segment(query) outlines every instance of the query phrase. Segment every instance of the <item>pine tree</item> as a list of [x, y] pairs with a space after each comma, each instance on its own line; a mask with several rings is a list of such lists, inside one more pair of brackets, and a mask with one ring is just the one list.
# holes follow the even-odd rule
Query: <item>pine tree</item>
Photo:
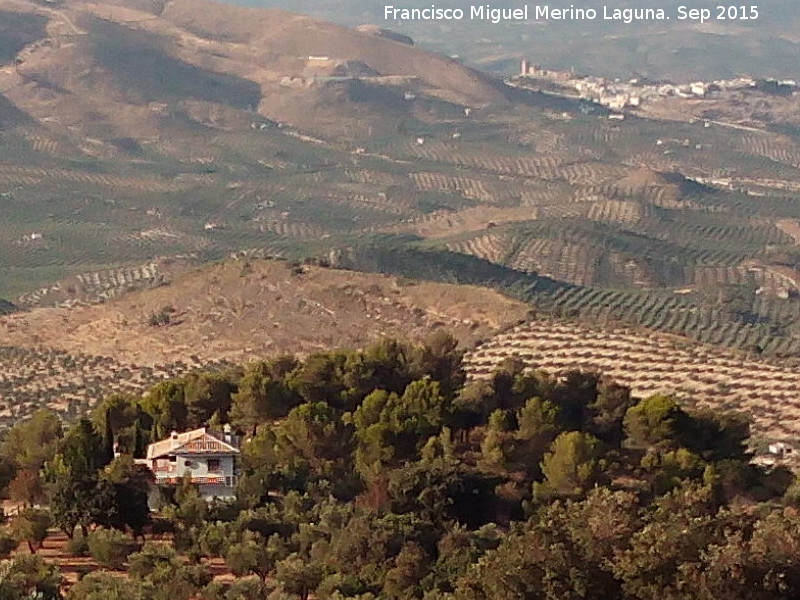
[[144, 458], [146, 453], [146, 448], [143, 431], [142, 432], [140, 420], [138, 417], [134, 423], [133, 442], [133, 454], [134, 458]]
[[101, 458], [102, 466], [104, 466], [112, 462], [115, 454], [114, 441], [114, 435], [110, 415], [110, 411], [107, 411], [105, 421]]

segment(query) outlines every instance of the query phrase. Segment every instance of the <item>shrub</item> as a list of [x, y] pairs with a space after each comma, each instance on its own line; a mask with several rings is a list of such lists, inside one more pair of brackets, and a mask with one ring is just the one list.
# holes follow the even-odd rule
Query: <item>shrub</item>
[[49, 514], [45, 511], [37, 509], [30, 508], [23, 511], [15, 517], [11, 524], [11, 530], [15, 537], [27, 543], [32, 554], [36, 552], [41, 546], [46, 537], [51, 521]]
[[171, 324], [172, 320], [172, 315], [177, 312], [173, 306], [169, 305], [163, 307], [158, 311], [151, 314], [148, 320], [148, 325], [155, 327], [167, 326]]
[[175, 533], [175, 524], [171, 519], [157, 518], [152, 519], [150, 528], [152, 535], [161, 537]]
[[130, 556], [128, 573], [136, 579], [143, 579], [160, 570], [169, 570], [181, 566], [177, 552], [170, 546], [164, 543], [150, 542], [146, 542], [140, 551]]
[[233, 583], [223, 582], [212, 582], [202, 591], [201, 598], [204, 600], [260, 600], [267, 598], [271, 589], [269, 585], [265, 583], [257, 576], [250, 576], [237, 579]]
[[88, 574], [72, 587], [67, 595], [68, 600], [140, 600], [145, 597], [140, 583], [119, 575], [101, 572], [97, 572]]
[[229, 547], [225, 557], [226, 563], [234, 575], [243, 576], [254, 574], [265, 580], [273, 569], [281, 551], [278, 535], [274, 535], [267, 541], [260, 534], [247, 533], [244, 538]]
[[208, 585], [213, 579], [213, 574], [209, 568], [205, 565], [192, 565], [182, 567], [177, 571], [176, 575], [180, 578], [184, 580], [195, 588], [201, 588]]
[[133, 579], [140, 581], [148, 588], [154, 590], [152, 600], [187, 600], [197, 594], [198, 589], [208, 585], [213, 577], [208, 568], [204, 566], [184, 566], [175, 549], [167, 544], [148, 542], [142, 547], [141, 551], [130, 556], [128, 572]]
[[230, 590], [231, 586], [230, 582], [212, 581], [207, 587], [202, 590], [200, 596], [201, 600], [227, 600], [227, 594]]
[[88, 556], [90, 552], [87, 537], [79, 529], [67, 543], [65, 549], [67, 553], [73, 556]]
[[171, 321], [170, 313], [163, 311], [152, 313], [148, 319], [148, 325], [152, 327], [161, 327], [169, 325]]
[[231, 526], [224, 523], [208, 523], [200, 532], [198, 542], [200, 552], [202, 556], [209, 557], [220, 557], [224, 556], [231, 542]]
[[2, 531], [0, 534], [0, 557], [6, 558], [16, 549], [20, 542], [12, 535], [6, 531]]
[[60, 589], [62, 578], [57, 568], [45, 562], [40, 556], [32, 555], [18, 555], [12, 559], [0, 561], [0, 598], [12, 600], [16, 599], [61, 600]]
[[91, 533], [88, 537], [88, 546], [91, 556], [100, 564], [106, 567], [111, 568], [118, 569], [123, 567], [129, 555], [136, 550], [136, 544], [129, 539], [125, 534], [116, 530], [109, 530], [101, 529]]

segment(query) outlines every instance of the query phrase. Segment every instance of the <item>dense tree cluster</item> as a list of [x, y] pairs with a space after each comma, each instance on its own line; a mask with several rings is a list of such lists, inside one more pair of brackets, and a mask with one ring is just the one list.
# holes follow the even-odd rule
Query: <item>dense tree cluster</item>
[[[92, 415], [66, 429], [45, 411], [10, 431], [2, 448], [0, 479], [11, 496], [28, 507], [11, 521], [7, 536], [28, 542], [33, 553], [49, 524], [63, 529], [108, 569], [126, 568], [128, 578], [101, 572], [85, 576], [70, 592], [70, 598], [186, 599], [198, 594], [207, 600], [266, 598], [478, 600], [543, 599], [652, 600], [800, 598], [800, 518], [795, 509], [799, 490], [788, 470], [755, 467], [748, 452], [749, 422], [742, 415], [685, 409], [668, 396], [632, 399], [629, 390], [595, 373], [571, 372], [559, 377], [524, 370], [519, 362], [510, 359], [488, 380], [466, 381], [456, 341], [439, 332], [420, 345], [384, 339], [361, 351], [334, 351], [255, 362], [231, 373], [201, 373], [157, 385], [142, 397], [111, 396], [100, 402]], [[153, 519], [146, 510], [148, 475], [132, 463], [148, 442], [180, 429], [231, 422], [244, 436], [236, 503], [205, 503], [187, 478], [170, 491], [168, 505]], [[238, 578], [234, 584], [212, 581], [206, 560], [222, 558]], [[169, 532], [171, 543], [137, 542], [144, 530]], [[27, 590], [25, 579], [4, 580], [0, 570], [0, 598], [26, 597], [3, 592], [3, 584]], [[26, 569], [42, 571], [43, 590], [52, 574], [34, 561]]]

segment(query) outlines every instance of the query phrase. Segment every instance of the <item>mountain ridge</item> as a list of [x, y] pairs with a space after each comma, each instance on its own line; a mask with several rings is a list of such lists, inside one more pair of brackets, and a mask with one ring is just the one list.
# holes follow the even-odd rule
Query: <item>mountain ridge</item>
[[[290, 106], [297, 102], [321, 111], [315, 95], [338, 64], [359, 60], [384, 77], [414, 77], [423, 85], [455, 101], [474, 106], [506, 100], [502, 88], [491, 79], [448, 58], [432, 54], [384, 36], [365, 33], [275, 9], [248, 9], [195, 0], [164, 3], [121, 2], [101, 4], [71, 0], [49, 7], [12, 0], [2, 0], [0, 8], [31, 25], [20, 34], [15, 22], [0, 28], [7, 49], [0, 53], [9, 63], [0, 73], [4, 96], [21, 111], [36, 119], [53, 119], [78, 127], [92, 112], [102, 114], [102, 126], [110, 130], [126, 128], [120, 112], [139, 113], [149, 103], [163, 101], [157, 94], [133, 93], [128, 90], [146, 88], [155, 72], [163, 72], [160, 92], [169, 91], [178, 99], [208, 101], [230, 108], [247, 110], [278, 121], [313, 125], [313, 110], [301, 115]], [[307, 83], [299, 92], [285, 85], [286, 78]], [[129, 126], [119, 134], [136, 135], [137, 126]], [[153, 115], [139, 114], [138, 119], [153, 122]], [[283, 96], [290, 96], [291, 102], [276, 101]], [[99, 123], [93, 133], [98, 136]]]

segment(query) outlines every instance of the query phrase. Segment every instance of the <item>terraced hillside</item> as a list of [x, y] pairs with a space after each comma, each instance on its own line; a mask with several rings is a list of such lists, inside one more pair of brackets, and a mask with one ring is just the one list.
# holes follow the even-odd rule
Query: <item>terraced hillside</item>
[[800, 351], [800, 252], [796, 235], [800, 220], [800, 144], [791, 123], [799, 97], [772, 97], [757, 89], [737, 97], [737, 102], [770, 109], [775, 121], [761, 131], [743, 131], [713, 123], [628, 117], [615, 121], [597, 107], [508, 86], [448, 59], [368, 30], [350, 30], [280, 11], [248, 10], [192, 1], [91, 3], [77, 0], [43, 4], [21, 0], [0, 0], [0, 215], [0, 296], [21, 308], [106, 302], [129, 290], [166, 284], [162, 266], [173, 260], [196, 264], [240, 253], [329, 262], [354, 269], [491, 286], [554, 314], [650, 327], [762, 354], [790, 355]]
[[644, 397], [658, 393], [672, 394], [683, 400], [697, 400], [700, 404], [744, 412], [754, 419], [754, 435], [758, 438], [781, 439], [797, 439], [800, 433], [800, 375], [795, 368], [748, 359], [707, 346], [694, 345], [673, 337], [646, 335], [630, 329], [595, 328], [551, 320], [537, 320], [515, 327], [492, 338], [467, 354], [466, 361], [470, 377], [477, 378], [489, 376], [507, 357], [521, 359], [526, 367], [556, 373], [577, 369], [596, 371], [630, 387], [634, 395]]
[[26, 418], [44, 405], [56, 411], [68, 421], [84, 414], [100, 399], [114, 393], [137, 393], [156, 382], [200, 369], [211, 371], [229, 367], [224, 361], [201, 361], [196, 358], [189, 358], [185, 361], [161, 364], [154, 367], [119, 361], [114, 358], [80, 353], [70, 353], [50, 348], [0, 346], [0, 429]]
[[410, 278], [474, 285], [485, 285], [530, 304], [545, 313], [584, 322], [616, 325], [624, 323], [675, 334], [704, 343], [738, 349], [759, 356], [771, 356], [782, 359], [795, 359], [800, 351], [800, 337], [794, 297], [778, 298], [759, 292], [749, 276], [747, 285], [708, 286], [695, 292], [691, 289], [622, 289], [578, 286], [536, 274], [503, 267], [490, 261], [463, 254], [428, 249], [424, 250], [373, 245], [330, 254], [331, 260], [336, 265], [367, 272], [379, 271]]

